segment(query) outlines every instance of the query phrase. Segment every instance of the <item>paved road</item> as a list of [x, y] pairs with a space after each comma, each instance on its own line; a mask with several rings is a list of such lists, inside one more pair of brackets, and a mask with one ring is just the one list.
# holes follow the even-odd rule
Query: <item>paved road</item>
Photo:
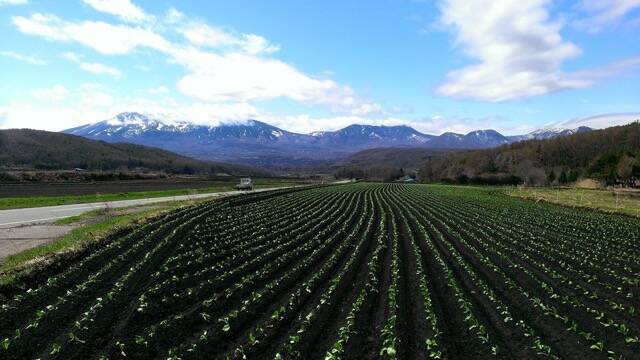
[[[226, 192], [206, 193], [180, 196], [164, 197], [139, 199], [93, 203], [77, 204], [6, 210], [0, 210], [0, 228], [13, 227], [21, 225], [39, 223], [51, 222], [59, 219], [78, 215], [88, 211], [105, 208], [118, 208], [150, 204], [162, 202], [189, 200], [233, 195], [243, 193], [239, 191], [230, 191]], [[268, 191], [281, 188], [267, 188], [254, 190], [254, 192]]]

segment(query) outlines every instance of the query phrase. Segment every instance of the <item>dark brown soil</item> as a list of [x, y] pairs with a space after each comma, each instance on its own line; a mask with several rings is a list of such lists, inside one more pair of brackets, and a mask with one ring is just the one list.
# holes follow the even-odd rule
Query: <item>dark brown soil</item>
[[[624, 219], [541, 205], [491, 199], [476, 191], [399, 185], [352, 184], [343, 186], [278, 191], [250, 194], [187, 207], [120, 232], [80, 252], [57, 257], [11, 287], [0, 288], [0, 359], [10, 359], [163, 358], [202, 359], [233, 358], [264, 359], [323, 359], [333, 348], [341, 359], [379, 359], [395, 350], [395, 358], [413, 360], [430, 358], [425, 339], [435, 339], [444, 359], [531, 359], [552, 356], [570, 359], [636, 358], [640, 350], [634, 339], [640, 332], [638, 314], [628, 309], [638, 301], [624, 292], [639, 290], [630, 277], [624, 291], [616, 291], [602, 281], [619, 281], [639, 268], [640, 247], [628, 238], [640, 238], [640, 225]], [[588, 253], [585, 234], [611, 246], [599, 251], [610, 255], [610, 267], [599, 252], [584, 260], [570, 255]], [[420, 288], [419, 266], [423, 270], [439, 334], [434, 332]], [[542, 253], [560, 241], [576, 243], [574, 248], [562, 245], [563, 252]], [[388, 335], [395, 341], [395, 348], [382, 350]], [[583, 273], [600, 279], [592, 283], [576, 276]], [[367, 294], [361, 307], [353, 307], [359, 294]], [[394, 258], [397, 249], [398, 277], [392, 277]], [[594, 274], [594, 269], [607, 269], [607, 275]], [[394, 327], [384, 327], [391, 320], [396, 308]], [[529, 213], [537, 214], [537, 219], [525, 220]], [[339, 342], [340, 334], [347, 334], [345, 343]], [[521, 219], [509, 227], [511, 218]], [[388, 297], [396, 286], [396, 297]]]

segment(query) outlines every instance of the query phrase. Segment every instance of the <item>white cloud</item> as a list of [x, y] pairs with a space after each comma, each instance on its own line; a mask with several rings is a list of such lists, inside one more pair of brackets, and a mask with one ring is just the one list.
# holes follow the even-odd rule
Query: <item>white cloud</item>
[[112, 96], [104, 92], [98, 91], [93, 91], [95, 92], [83, 93], [81, 96], [81, 103], [83, 106], [94, 107], [104, 107], [112, 105], [114, 101]]
[[316, 131], [333, 131], [355, 124], [382, 125], [389, 126], [404, 125], [411, 126], [419, 130], [423, 120], [415, 120], [391, 117], [385, 117], [374, 119], [355, 115], [337, 116], [317, 117], [306, 114], [294, 115], [285, 115], [285, 116], [269, 114], [260, 114], [258, 119], [286, 130], [301, 133], [310, 133]]
[[122, 73], [119, 69], [101, 63], [93, 62], [87, 62], [83, 61], [83, 56], [72, 52], [67, 52], [60, 54], [60, 57], [75, 63], [78, 63], [80, 68], [85, 71], [95, 74], [104, 75], [108, 75], [117, 79], [122, 78]]
[[233, 45], [237, 45], [240, 40], [228, 32], [203, 23], [192, 23], [187, 26], [178, 30], [185, 38], [195, 45], [202, 46], [217, 47]]
[[61, 54], [60, 53], [60, 57], [69, 61], [78, 63], [82, 61], [81, 60], [82, 56], [77, 54], [73, 52], [65, 52]]
[[145, 47], [166, 52], [172, 46], [169, 42], [161, 36], [147, 29], [122, 25], [114, 25], [102, 22], [85, 21], [77, 24], [69, 24], [64, 27], [64, 31], [74, 40], [99, 52], [106, 55], [126, 54], [140, 47]]
[[57, 17], [53, 15], [38, 13], [34, 13], [28, 18], [20, 16], [16, 16], [12, 18], [13, 24], [17, 26], [21, 32], [28, 34], [41, 36], [49, 40], [62, 41], [68, 41], [70, 40], [68, 36], [60, 27], [62, 24], [61, 20]]
[[140, 64], [135, 66], [136, 69], [142, 72], [150, 72], [152, 70], [151, 67], [143, 64]]
[[[187, 72], [177, 80], [176, 88], [182, 93], [203, 102], [244, 102], [288, 98], [305, 104], [327, 106], [332, 112], [360, 115], [382, 113], [382, 107], [378, 104], [359, 98], [351, 88], [328, 79], [311, 76], [272, 56], [279, 48], [259, 35], [224, 30], [199, 22], [184, 22], [181, 18], [185, 16], [175, 12], [170, 16], [182, 25], [172, 26], [165, 31], [179, 31], [187, 39], [181, 43], [173, 43], [149, 27], [111, 24], [99, 21], [68, 22], [52, 15], [36, 13], [28, 17], [14, 16], [13, 23], [24, 33], [43, 37], [52, 41], [80, 43], [103, 54], [112, 55], [127, 54], [140, 49], [152, 49], [164, 54], [169, 62], [182, 66]], [[120, 77], [119, 70], [96, 63], [84, 63], [78, 55], [66, 53], [62, 57], [78, 63], [85, 70]]]
[[116, 68], [112, 67], [99, 63], [88, 63], [84, 62], [79, 64], [81, 69], [91, 73], [103, 75], [107, 75], [111, 76], [115, 78], [122, 78], [122, 72]]
[[28, 3], [28, 1], [26, 0], [0, 0], [0, 6], [19, 5], [23, 5]]
[[[315, 131], [331, 131], [340, 129], [353, 124], [364, 124], [389, 126], [406, 125], [426, 134], [437, 135], [447, 132], [466, 134], [472, 131], [492, 129], [497, 131], [504, 135], [520, 135], [528, 133], [541, 127], [528, 123], [510, 123], [500, 117], [489, 117], [477, 118], [434, 116], [419, 118], [408, 118], [389, 116], [374, 118], [353, 115], [320, 117], [311, 116], [307, 114], [295, 115], [279, 115], [259, 113], [254, 118], [290, 131], [301, 133], [309, 133]], [[627, 124], [636, 121], [640, 121], [640, 112], [635, 113], [606, 114], [550, 123], [543, 126], [558, 128], [576, 128], [580, 126], [586, 126], [597, 129]]]
[[626, 15], [640, 8], [640, 0], [582, 0], [579, 4], [579, 8], [589, 16], [578, 20], [574, 23], [593, 32], [599, 31], [605, 26], [620, 21]]
[[264, 38], [258, 35], [252, 34], [242, 34], [242, 47], [244, 51], [250, 54], [270, 53], [277, 52], [280, 46], [271, 44]]
[[151, 94], [152, 95], [165, 94], [170, 92], [170, 90], [165, 86], [161, 86], [163, 85], [156, 87], [147, 89], [147, 93]]
[[626, 74], [640, 67], [640, 57], [636, 57], [617, 61], [611, 63], [603, 66], [575, 72], [567, 75], [570, 79], [571, 77], [588, 81], [591, 83], [595, 83], [610, 78]]
[[273, 59], [262, 59], [240, 54], [217, 55], [217, 54], [192, 51], [193, 57], [186, 53], [178, 56], [176, 60], [190, 69], [191, 73], [179, 80], [178, 87], [183, 93], [205, 101], [230, 101], [266, 100], [281, 97], [288, 97], [298, 101], [310, 101], [316, 98], [321, 93], [336, 87], [332, 81], [314, 79], [303, 74], [287, 64]]
[[164, 21], [169, 24], [173, 24], [177, 23], [181, 21], [185, 18], [184, 14], [174, 8], [170, 8], [165, 15]]
[[178, 30], [185, 38], [193, 44], [202, 47], [231, 50], [239, 50], [250, 54], [273, 53], [279, 50], [279, 46], [271, 44], [263, 37], [255, 34], [236, 34], [232, 32], [200, 22], [192, 22]]
[[153, 20], [153, 17], [147, 14], [138, 6], [134, 4], [129, 0], [81, 0], [86, 4], [98, 11], [119, 17], [125, 21], [134, 22], [141, 22]]
[[19, 53], [12, 51], [0, 51], [0, 56], [12, 58], [21, 61], [29, 63], [35, 65], [44, 65], [45, 63], [43, 60], [30, 56]]
[[363, 103], [361, 104], [356, 106], [351, 109], [350, 112], [353, 115], [364, 115], [377, 114], [381, 114], [383, 111], [382, 107], [379, 104], [375, 103]]
[[81, 90], [84, 91], [90, 91], [99, 90], [101, 91], [105, 89], [105, 87], [102, 83], [94, 82], [90, 82], [86, 83], [82, 83], [80, 86]]
[[374, 124], [378, 125], [385, 124], [390, 124], [389, 119], [381, 119], [373, 120], [358, 116], [349, 115], [343, 116], [315, 117], [307, 114], [293, 115], [281, 115], [263, 114], [259, 119], [268, 123], [286, 130], [301, 133], [309, 133], [315, 131], [332, 131], [340, 129], [353, 124]]
[[56, 85], [50, 88], [36, 89], [31, 92], [31, 94], [34, 98], [45, 101], [52, 101], [54, 102], [63, 100], [69, 95], [69, 91], [65, 87], [61, 85]]
[[196, 103], [185, 105], [174, 104], [173, 106], [167, 107], [161, 104], [151, 103], [149, 106], [143, 107], [147, 113], [157, 114], [165, 118], [176, 120], [185, 120], [204, 125], [216, 125], [221, 123], [245, 121], [248, 119], [254, 119], [260, 117], [260, 112], [253, 105], [246, 103], [224, 103], [220, 104], [200, 103]]
[[635, 113], [604, 114], [593, 116], [573, 119], [568, 121], [560, 122], [553, 124], [555, 127], [570, 128], [576, 128], [580, 126], [585, 126], [598, 129], [614, 126], [625, 125], [635, 121], [640, 121], [640, 111]]
[[58, 131], [73, 127], [80, 124], [90, 122], [94, 119], [104, 118], [104, 112], [91, 107], [75, 106], [70, 107], [49, 105], [50, 106], [35, 106], [31, 103], [17, 103], [0, 107], [0, 114], [3, 114], [4, 120], [1, 125], [4, 128], [27, 128], [54, 131]]
[[162, 51], [169, 51], [171, 44], [166, 39], [152, 31], [141, 27], [134, 27], [126, 25], [115, 25], [99, 21], [66, 22], [53, 15], [36, 13], [28, 17], [16, 16], [11, 19], [19, 30], [26, 34], [40, 36], [52, 41], [69, 42], [76, 41], [103, 54], [112, 55], [129, 53], [140, 47], [144, 47]]
[[209, 104], [203, 103], [179, 104], [175, 102], [164, 100], [160, 102], [143, 98], [115, 98], [106, 92], [91, 87], [91, 91], [80, 95], [80, 100], [76, 105], [63, 106], [55, 104], [36, 106], [31, 102], [25, 102], [11, 103], [0, 107], [0, 128], [33, 128], [54, 131], [58, 131], [89, 123], [108, 119], [119, 113], [133, 110], [170, 120], [185, 120], [200, 124], [215, 125], [220, 123], [246, 121], [251, 118], [258, 118], [260, 115], [258, 110], [250, 104], [242, 103]]
[[265, 58], [239, 53], [218, 54], [204, 51], [194, 48], [186, 48], [176, 51], [173, 55], [173, 61], [187, 68], [190, 72], [178, 81], [177, 88], [183, 93], [202, 101], [215, 102], [234, 101], [238, 102], [268, 100], [283, 97], [289, 98], [302, 103], [328, 105], [331, 109], [348, 111], [361, 105], [356, 99], [353, 91], [330, 80], [314, 78], [279, 60], [271, 58]]
[[547, 9], [550, 0], [512, 0], [497, 2], [489, 0], [468, 1], [464, 0], [445, 0], [442, 4], [442, 21], [444, 25], [452, 28], [456, 34], [456, 45], [462, 48], [470, 57], [479, 61], [478, 63], [450, 72], [445, 83], [438, 87], [437, 92], [445, 96], [493, 101], [511, 100], [547, 94], [565, 89], [585, 87], [591, 85], [587, 80], [568, 77], [561, 70], [561, 65], [566, 60], [581, 54], [581, 50], [574, 44], [563, 40], [559, 32], [560, 25], [551, 21]]

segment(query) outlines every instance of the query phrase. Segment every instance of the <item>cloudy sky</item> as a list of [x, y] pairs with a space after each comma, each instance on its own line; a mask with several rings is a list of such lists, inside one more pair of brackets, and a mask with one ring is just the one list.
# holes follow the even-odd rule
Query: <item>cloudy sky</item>
[[122, 111], [135, 111], [207, 124], [258, 119], [292, 131], [305, 132], [336, 129], [354, 123], [381, 124], [406, 124], [428, 133], [494, 128], [507, 134], [521, 133], [552, 124], [607, 126], [640, 119], [640, 0], [436, 0], [308, 1], [298, 0], [254, 1], [50, 0], [0, 0], [0, 128], [24, 127], [57, 130], [109, 118]]

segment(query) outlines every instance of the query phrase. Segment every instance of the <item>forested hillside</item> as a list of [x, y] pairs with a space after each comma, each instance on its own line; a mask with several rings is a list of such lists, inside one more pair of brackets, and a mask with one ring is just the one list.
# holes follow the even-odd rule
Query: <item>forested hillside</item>
[[523, 183], [532, 185], [557, 184], [569, 183], [581, 178], [595, 178], [607, 184], [633, 185], [640, 176], [640, 121], [631, 124], [546, 140], [530, 140], [490, 149], [452, 153], [427, 160], [420, 171], [421, 180], [428, 181], [466, 183], [507, 184]]
[[255, 171], [249, 167], [201, 161], [193, 159], [160, 149], [145, 146], [122, 143], [109, 143], [87, 139], [78, 136], [52, 132], [22, 129], [0, 130], [0, 169], [9, 169], [16, 168], [46, 170], [65, 170], [79, 168], [90, 170], [112, 171], [119, 170], [146, 170], [161, 171], [169, 173], [215, 173], [222, 172], [234, 174], [245, 173], [251, 173]]
[[389, 166], [407, 169], [418, 169], [427, 160], [434, 156], [442, 155], [447, 150], [442, 150], [426, 148], [375, 148], [361, 151], [351, 155], [341, 162], [341, 165], [346, 166], [371, 167], [372, 166]]
[[376, 148], [361, 151], [351, 155], [337, 164], [335, 173], [337, 178], [358, 178], [376, 180], [391, 181], [405, 175], [411, 175], [415, 174], [425, 161], [434, 156], [440, 156], [448, 150], [431, 149], [427, 148]]

